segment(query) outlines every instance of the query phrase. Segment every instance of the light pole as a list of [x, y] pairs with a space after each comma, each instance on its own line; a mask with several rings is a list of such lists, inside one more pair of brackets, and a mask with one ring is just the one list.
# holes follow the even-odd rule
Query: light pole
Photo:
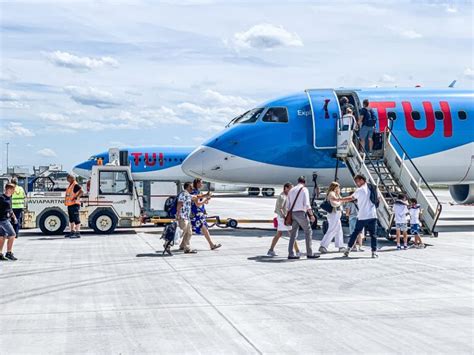
[[9, 158], [9, 144], [11, 143], [7, 142], [6, 145], [6, 174], [8, 174]]

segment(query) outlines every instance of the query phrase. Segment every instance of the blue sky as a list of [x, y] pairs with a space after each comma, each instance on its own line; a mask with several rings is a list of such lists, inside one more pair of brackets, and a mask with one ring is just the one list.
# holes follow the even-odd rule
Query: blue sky
[[2, 156], [0, 170], [5, 171], [5, 143], [10, 141], [10, 165], [28, 166], [59, 162], [67, 169], [95, 153], [114, 146], [171, 145], [197, 145], [218, 131], [235, 116], [272, 97], [312, 87], [369, 86], [408, 86], [445, 87], [454, 79], [458, 80], [457, 87], [474, 88], [473, 1], [215, 1], [211, 0], [143, 1], [0, 1], [1, 12], [0, 63], [0, 139]]

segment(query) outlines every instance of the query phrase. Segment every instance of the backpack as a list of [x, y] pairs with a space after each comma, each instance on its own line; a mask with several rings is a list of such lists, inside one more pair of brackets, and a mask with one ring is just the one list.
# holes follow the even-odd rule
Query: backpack
[[369, 117], [367, 119], [365, 114], [364, 117], [363, 125], [371, 127], [375, 127], [375, 126], [377, 122], [377, 118], [373, 109], [370, 109], [364, 108], [361, 110], [366, 110], [368, 114]]
[[177, 196], [172, 196], [168, 198], [165, 202], [164, 211], [167, 212], [169, 218], [175, 218], [177, 211], [177, 204], [179, 195]]
[[370, 183], [367, 183], [370, 194], [370, 200], [375, 206], [377, 208], [379, 207], [380, 201], [379, 199], [377, 186]]

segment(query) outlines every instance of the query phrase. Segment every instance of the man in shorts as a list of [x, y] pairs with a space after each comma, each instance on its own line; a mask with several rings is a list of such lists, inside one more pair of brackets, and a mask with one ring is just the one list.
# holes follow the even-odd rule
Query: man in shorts
[[363, 102], [363, 107], [360, 111], [359, 120], [358, 124], [360, 128], [359, 135], [361, 151], [364, 151], [366, 142], [368, 140], [369, 155], [372, 153], [373, 145], [373, 137], [377, 120], [377, 118], [373, 109], [369, 107], [369, 99], [365, 99]]
[[70, 227], [70, 232], [65, 235], [66, 238], [80, 238], [80, 224], [81, 226], [80, 217], [80, 199], [83, 193], [81, 186], [77, 183], [75, 178], [71, 173], [67, 177], [67, 181], [69, 182], [69, 186], [66, 190], [65, 198], [65, 202], [64, 202], [67, 207], [69, 219]]
[[[9, 183], [6, 184], [4, 193], [0, 197], [0, 261], [5, 261], [10, 260], [14, 261], [18, 259], [13, 255], [13, 244], [15, 240], [16, 235], [13, 226], [10, 221], [11, 220], [16, 224], [18, 222], [12, 209], [11, 204], [11, 197], [15, 190], [15, 185]], [[7, 253], [3, 256], [3, 249], [5, 242], [7, 239]]]

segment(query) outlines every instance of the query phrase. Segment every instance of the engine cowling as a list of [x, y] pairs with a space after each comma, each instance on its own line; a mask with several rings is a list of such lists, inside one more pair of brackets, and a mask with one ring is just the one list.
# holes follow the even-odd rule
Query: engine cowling
[[450, 185], [449, 187], [449, 191], [452, 197], [456, 203], [463, 204], [469, 204], [474, 203], [474, 184], [463, 184], [459, 185]]

